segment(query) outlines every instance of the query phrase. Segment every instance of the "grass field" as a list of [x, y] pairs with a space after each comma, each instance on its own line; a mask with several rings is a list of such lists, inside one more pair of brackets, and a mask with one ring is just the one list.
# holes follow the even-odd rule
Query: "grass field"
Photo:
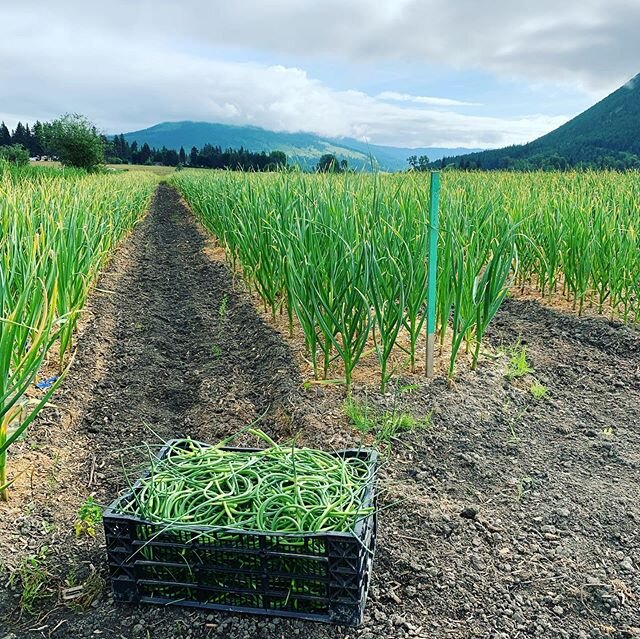
[[[161, 166], [113, 164], [107, 164], [106, 167], [115, 171], [130, 172], [148, 172], [160, 176], [166, 176], [175, 172], [175, 167]], [[36, 166], [54, 168], [61, 168], [61, 164], [56, 161], [30, 161], [31, 166]]]

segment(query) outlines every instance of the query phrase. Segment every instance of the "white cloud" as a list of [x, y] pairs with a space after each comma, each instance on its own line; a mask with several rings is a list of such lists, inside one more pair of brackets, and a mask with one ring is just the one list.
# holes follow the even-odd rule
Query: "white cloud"
[[378, 94], [376, 98], [380, 100], [386, 101], [409, 102], [439, 107], [478, 106], [483, 106], [479, 103], [463, 101], [447, 98], [424, 96], [418, 96], [409, 94], [390, 91], [385, 91]]
[[239, 47], [305, 56], [328, 56], [334, 59], [365, 60], [400, 60], [481, 69], [508, 76], [517, 76], [532, 81], [572, 83], [598, 93], [617, 87], [637, 73], [640, 59], [640, 2], [635, 0], [539, 0], [532, 2], [505, 0], [455, 0], [445, 3], [438, 0], [283, 0], [186, 0], [179, 4], [171, 0], [113, 0], [103, 3], [90, 3], [85, 0], [21, 0], [16, 6], [0, 9], [7, 17], [3, 25], [15, 24], [15, 18], [28, 17], [27, 42], [33, 41], [33, 23], [48, 29], [63, 21], [73, 24], [79, 33], [98, 24], [101, 30], [155, 43], [168, 39], [205, 45]]
[[310, 77], [300, 68], [210, 60], [202, 57], [159, 50], [148, 51], [120, 43], [116, 55], [110, 42], [100, 42], [94, 38], [82, 57], [82, 64], [65, 65], [69, 52], [65, 48], [49, 50], [47, 43], [31, 45], [27, 56], [10, 52], [5, 42], [0, 42], [0, 57], [5, 60], [12, 56], [12, 63], [0, 68], [0, 84], [3, 88], [3, 102], [11, 104], [13, 113], [35, 114], [43, 120], [68, 110], [85, 113], [109, 131], [129, 130], [150, 125], [162, 120], [193, 119], [238, 124], [252, 124], [281, 131], [312, 131], [326, 136], [368, 138], [377, 143], [413, 146], [495, 146], [529, 140], [557, 126], [564, 118], [537, 116], [507, 119], [464, 115], [446, 110], [395, 104], [354, 90], [337, 91]]
[[[7, 120], [49, 118], [69, 110], [85, 113], [109, 131], [130, 130], [165, 120], [193, 119], [255, 125], [286, 131], [310, 130], [324, 135], [369, 138], [372, 142], [412, 146], [472, 146], [493, 147], [531, 140], [563, 123], [567, 117], [531, 114], [518, 117], [487, 117], [457, 109], [477, 105], [445, 96], [435, 98], [387, 90], [372, 96], [359, 91], [334, 89], [290, 63], [286, 66], [223, 60], [216, 47], [232, 47], [239, 58], [251, 50], [293, 56], [301, 67], [309, 58], [327, 61], [402, 60], [477, 69], [540, 83], [575, 83], [599, 94], [633, 76], [640, 54], [640, 3], [635, 0], [542, 0], [528, 4], [502, 0], [481, 3], [471, 0], [442, 3], [431, 0], [399, 0], [375, 3], [368, 0], [243, 0], [229, 1], [193, 0], [179, 4], [165, 0], [113, 0], [100, 4], [74, 0], [52, 3], [39, 0], [24, 0], [0, 10], [4, 38], [0, 39], [0, 105]], [[35, 37], [33, 24], [43, 25]]]

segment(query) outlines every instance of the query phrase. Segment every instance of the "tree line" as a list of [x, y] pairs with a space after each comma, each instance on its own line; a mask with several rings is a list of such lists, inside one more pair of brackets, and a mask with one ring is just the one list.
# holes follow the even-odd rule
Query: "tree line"
[[122, 133], [106, 141], [105, 155], [107, 163], [118, 164], [158, 164], [168, 166], [184, 166], [204, 168], [241, 170], [246, 171], [265, 171], [281, 169], [287, 167], [287, 155], [281, 151], [263, 152], [253, 152], [243, 148], [235, 149], [230, 148], [226, 149], [210, 144], [206, 144], [200, 148], [193, 146], [188, 153], [181, 147], [179, 151], [169, 149], [164, 146], [160, 149], [150, 147], [148, 143], [140, 145], [135, 141], [129, 143]]
[[128, 164], [181, 166], [248, 171], [262, 171], [279, 170], [287, 167], [287, 156], [283, 151], [253, 152], [243, 148], [234, 149], [205, 144], [202, 148], [192, 147], [188, 154], [182, 146], [179, 151], [164, 147], [160, 149], [152, 148], [146, 143], [139, 145], [136, 141], [129, 143], [122, 134], [110, 137], [100, 133], [94, 125], [81, 115], [69, 114], [51, 122], [36, 122], [32, 125], [19, 122], [12, 132], [4, 122], [0, 123], [0, 158], [24, 165], [31, 158], [59, 159], [63, 164], [92, 170], [102, 164]]
[[456, 157], [445, 157], [431, 164], [430, 168], [434, 169], [453, 168], [468, 170], [546, 171], [595, 170], [611, 170], [620, 171], [640, 169], [640, 156], [624, 151], [617, 151], [609, 149], [595, 149], [586, 147], [578, 154], [553, 151], [536, 153], [528, 156], [523, 156], [516, 147], [512, 147], [513, 151], [509, 154], [509, 149], [501, 150], [501, 153], [489, 151]]
[[24, 125], [19, 121], [14, 130], [10, 131], [3, 120], [0, 124], [0, 147], [19, 145], [29, 152], [29, 156], [36, 157], [45, 155], [45, 151], [43, 146], [44, 130], [44, 124], [37, 120], [31, 127], [28, 123]]
[[518, 147], [511, 147], [516, 151], [512, 154], [504, 154], [505, 150], [480, 152], [463, 156], [445, 157], [432, 162], [425, 156], [412, 156], [407, 159], [410, 171], [423, 171], [440, 170], [449, 168], [470, 171], [488, 171], [497, 170], [526, 172], [531, 171], [607, 170], [613, 170], [620, 171], [640, 169], [640, 157], [632, 153], [598, 149], [585, 148], [578, 157], [572, 156], [568, 157], [557, 152], [540, 153], [524, 158], [518, 151]]

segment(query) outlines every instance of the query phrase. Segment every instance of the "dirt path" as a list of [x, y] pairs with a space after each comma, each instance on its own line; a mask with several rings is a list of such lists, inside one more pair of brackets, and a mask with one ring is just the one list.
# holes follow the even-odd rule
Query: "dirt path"
[[177, 193], [161, 185], [150, 216], [136, 233], [133, 264], [129, 276], [121, 283], [115, 338], [108, 371], [97, 389], [85, 418], [86, 427], [103, 435], [110, 447], [114, 439], [125, 444], [151, 439], [147, 425], [161, 438], [189, 435], [206, 439], [214, 439], [232, 433], [269, 408], [273, 411], [290, 401], [288, 397], [295, 388], [295, 369], [287, 350], [276, 334], [258, 320], [252, 308], [234, 292], [228, 270], [204, 256], [205, 239], [192, 217], [180, 204]]
[[[43, 552], [43, 598], [34, 604], [34, 615], [16, 615], [18, 588], [0, 588], [0, 637], [196, 639], [202, 637], [286, 639], [292, 637], [326, 639], [412, 637], [435, 639], [557, 637], [571, 639], [640, 637], [640, 339], [635, 331], [599, 320], [580, 319], [543, 308], [535, 302], [507, 301], [487, 335], [495, 350], [519, 341], [526, 345], [536, 380], [548, 388], [548, 399], [535, 400], [530, 393], [533, 376], [511, 381], [504, 378], [506, 355], [487, 360], [477, 373], [462, 370], [455, 388], [417, 378], [403, 379], [395, 392], [382, 397], [371, 387], [356, 394], [381, 410], [404, 410], [421, 419], [431, 415], [429, 427], [398, 437], [383, 466], [379, 543], [365, 625], [357, 630], [281, 620], [200, 613], [188, 610], [115, 605], [102, 581], [105, 572], [102, 539], [76, 538], [72, 525], [79, 506], [90, 492], [105, 504], [123, 487], [121, 457], [129, 467], [146, 458], [139, 444], [184, 435], [211, 441], [233, 432], [266, 411], [262, 427], [281, 439], [301, 430], [304, 443], [330, 448], [357, 442], [360, 436], [346, 425], [341, 389], [314, 386], [304, 391], [291, 346], [256, 313], [246, 296], [235, 291], [226, 266], [210, 258], [209, 241], [172, 189], [161, 185], [149, 215], [119, 251], [94, 298], [78, 344], [78, 357], [53, 410], [48, 409], [13, 455], [15, 467], [32, 467], [32, 481], [23, 481], [6, 516], [0, 516], [0, 563], [15, 571], [21, 556]], [[80, 584], [97, 596], [87, 611], [63, 603], [68, 587]]]

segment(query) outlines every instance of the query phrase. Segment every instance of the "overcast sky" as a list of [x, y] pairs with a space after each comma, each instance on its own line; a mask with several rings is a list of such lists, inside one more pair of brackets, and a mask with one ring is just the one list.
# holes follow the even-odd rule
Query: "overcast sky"
[[96, 3], [85, 0], [3, 0], [0, 7], [0, 117], [12, 127], [19, 120], [49, 119], [65, 112], [82, 112], [107, 132], [131, 131], [167, 120], [197, 120], [256, 125], [275, 130], [311, 131], [328, 136], [350, 136], [390, 145], [492, 147], [528, 141], [560, 125], [640, 72], [640, 0], [309, 0], [112, 0]]

